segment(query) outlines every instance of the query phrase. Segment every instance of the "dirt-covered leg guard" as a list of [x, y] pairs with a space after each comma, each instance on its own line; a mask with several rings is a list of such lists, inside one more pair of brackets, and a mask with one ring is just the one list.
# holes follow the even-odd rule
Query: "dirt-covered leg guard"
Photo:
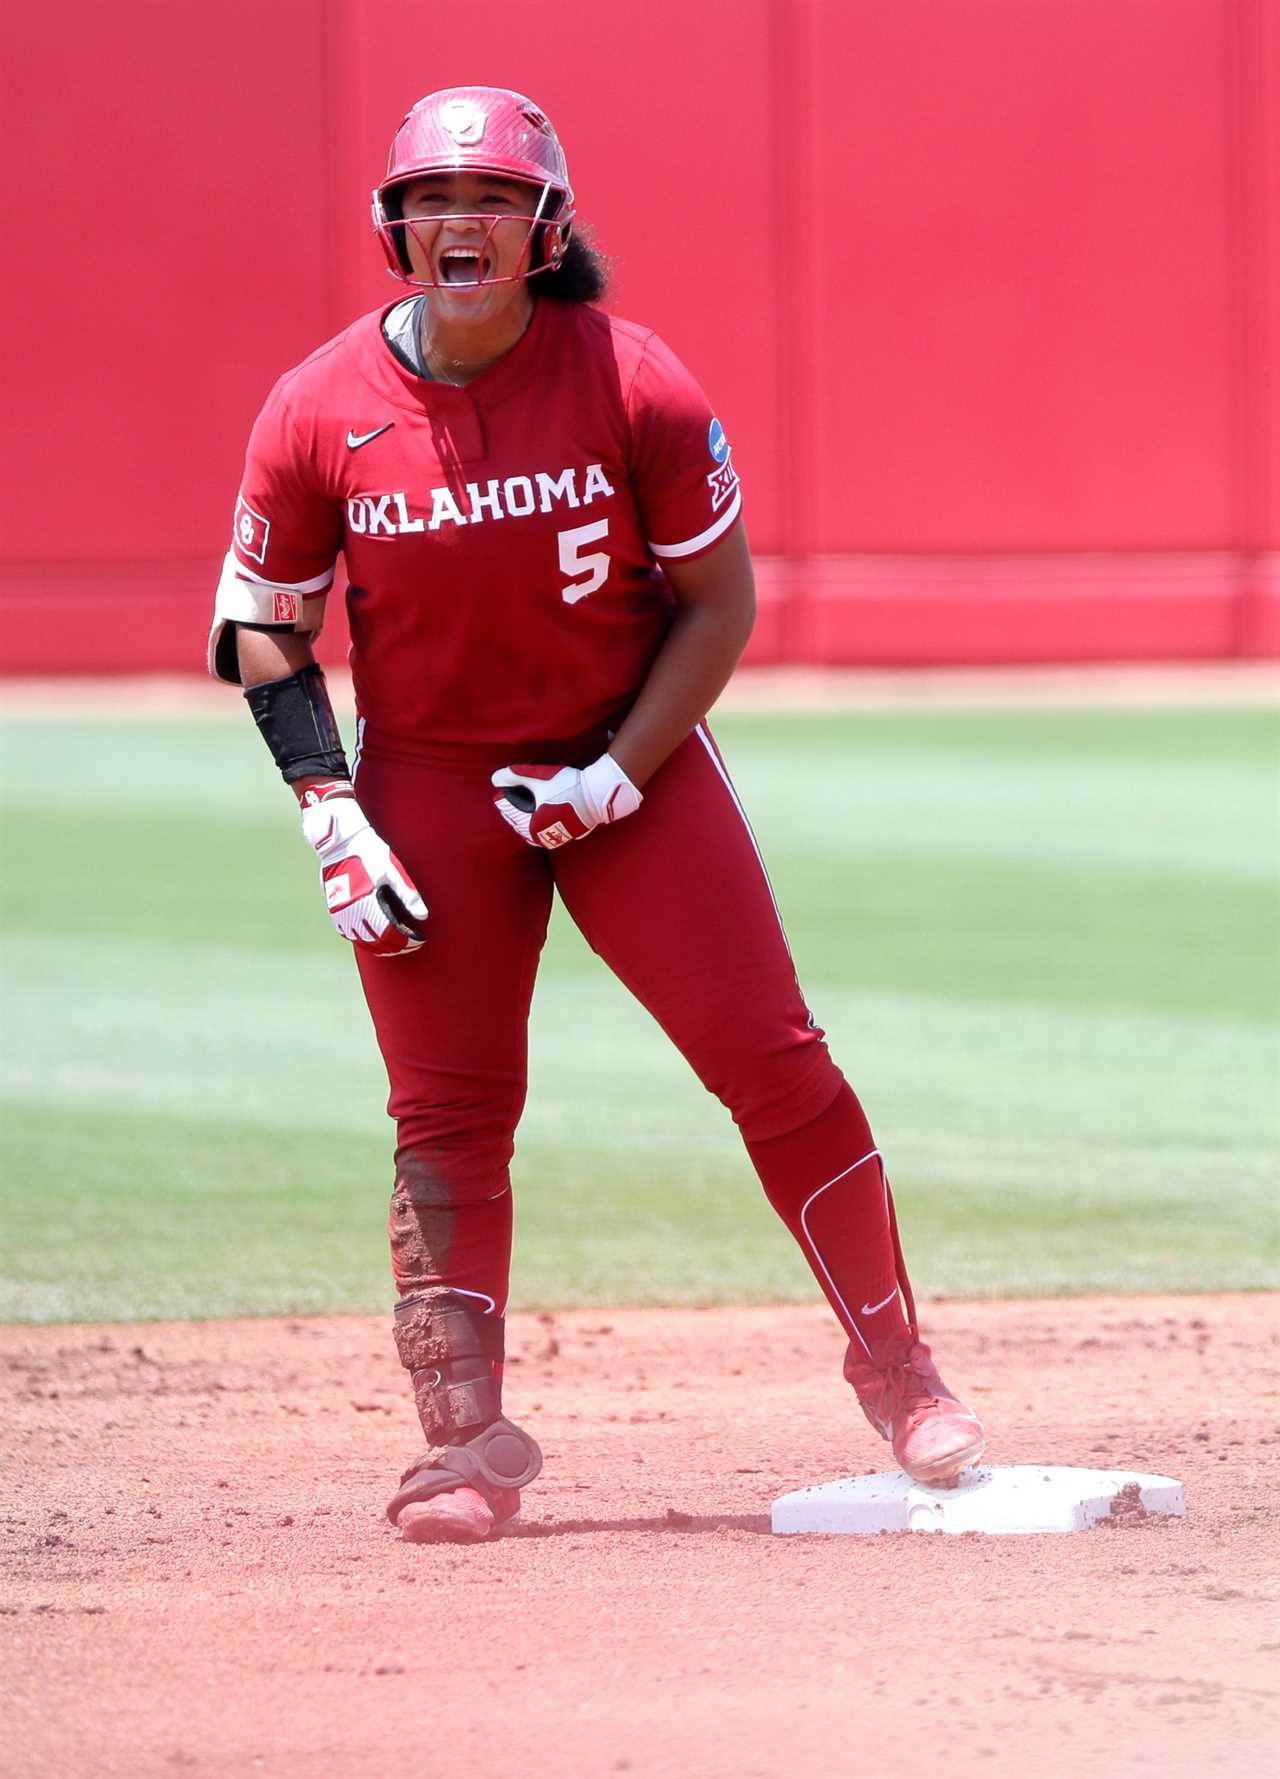
[[404, 1506], [465, 1485], [477, 1489], [497, 1510], [505, 1508], [505, 1492], [519, 1489], [540, 1474], [543, 1456], [531, 1437], [502, 1417], [499, 1383], [494, 1371], [504, 1360], [504, 1319], [482, 1310], [473, 1300], [445, 1288], [429, 1288], [399, 1301], [395, 1311], [395, 1338], [401, 1362], [410, 1372], [420, 1421], [432, 1448], [407, 1469], [387, 1511], [394, 1524]]
[[401, 1511], [410, 1503], [426, 1501], [435, 1495], [465, 1486], [478, 1490], [494, 1508], [500, 1508], [502, 1492], [521, 1489], [541, 1474], [543, 1454], [531, 1436], [503, 1417], [468, 1441], [425, 1454], [402, 1475], [400, 1488], [387, 1506], [387, 1517], [397, 1525]]
[[410, 1373], [421, 1425], [429, 1441], [444, 1445], [478, 1432], [501, 1415], [500, 1389], [494, 1370], [503, 1363], [505, 1327], [503, 1318], [485, 1312], [461, 1294], [439, 1287], [419, 1291], [396, 1303], [393, 1333], [401, 1363]]

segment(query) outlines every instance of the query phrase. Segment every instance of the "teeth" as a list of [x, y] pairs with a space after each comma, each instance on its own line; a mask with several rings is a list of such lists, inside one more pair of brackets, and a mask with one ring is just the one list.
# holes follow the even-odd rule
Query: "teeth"
[[[483, 274], [484, 258], [480, 250], [461, 247], [450, 247], [442, 250], [439, 255], [439, 264], [442, 275], [449, 268], [456, 267], [471, 275], [473, 281], [478, 282]], [[464, 279], [456, 282], [466, 282], [465, 275]]]

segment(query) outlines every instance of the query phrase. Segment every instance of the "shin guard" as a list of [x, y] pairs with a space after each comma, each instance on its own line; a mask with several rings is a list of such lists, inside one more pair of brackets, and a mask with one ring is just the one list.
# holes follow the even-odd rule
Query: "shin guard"
[[504, 1351], [504, 1322], [460, 1294], [443, 1289], [428, 1289], [401, 1300], [395, 1309], [395, 1338], [401, 1362], [410, 1372], [421, 1425], [432, 1448], [408, 1468], [386, 1512], [394, 1524], [405, 1506], [465, 1486], [478, 1490], [494, 1508], [509, 1514], [518, 1506], [518, 1490], [541, 1473], [542, 1451], [530, 1436], [502, 1417], [499, 1380]]
[[424, 1433], [431, 1443], [446, 1446], [474, 1436], [501, 1416], [499, 1376], [504, 1354], [505, 1321], [458, 1293], [440, 1287], [419, 1291], [396, 1304], [394, 1334], [400, 1361], [410, 1373], [416, 1405]]

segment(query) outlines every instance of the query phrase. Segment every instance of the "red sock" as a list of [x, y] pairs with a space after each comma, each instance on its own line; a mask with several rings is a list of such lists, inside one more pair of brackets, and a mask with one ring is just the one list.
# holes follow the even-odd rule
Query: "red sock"
[[887, 1178], [870, 1127], [856, 1095], [846, 1082], [831, 1105], [812, 1122], [786, 1134], [746, 1144], [769, 1201], [798, 1242], [821, 1287], [850, 1339], [870, 1351], [888, 1338], [905, 1334], [909, 1327], [899, 1290], [899, 1266]]

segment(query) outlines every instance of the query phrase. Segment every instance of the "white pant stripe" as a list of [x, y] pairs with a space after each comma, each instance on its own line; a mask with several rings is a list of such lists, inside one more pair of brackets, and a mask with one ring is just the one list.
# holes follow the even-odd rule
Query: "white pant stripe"
[[766, 884], [787, 952], [794, 965], [794, 960], [780, 912], [765, 863], [749, 820], [733, 785], [721, 762], [706, 730], [700, 722], [694, 732], [703, 746], [717, 773], [724, 784], [745, 827]]
[[843, 1310], [846, 1326], [852, 1330], [870, 1358], [870, 1349], [860, 1330], [849, 1306], [839, 1291], [810, 1231], [807, 1219], [810, 1208], [820, 1196], [874, 1157], [880, 1158], [882, 1183], [885, 1195], [885, 1213], [888, 1220], [888, 1186], [881, 1153], [876, 1147], [812, 1193], [801, 1209], [800, 1220], [806, 1241], [830, 1288], [832, 1294]]

